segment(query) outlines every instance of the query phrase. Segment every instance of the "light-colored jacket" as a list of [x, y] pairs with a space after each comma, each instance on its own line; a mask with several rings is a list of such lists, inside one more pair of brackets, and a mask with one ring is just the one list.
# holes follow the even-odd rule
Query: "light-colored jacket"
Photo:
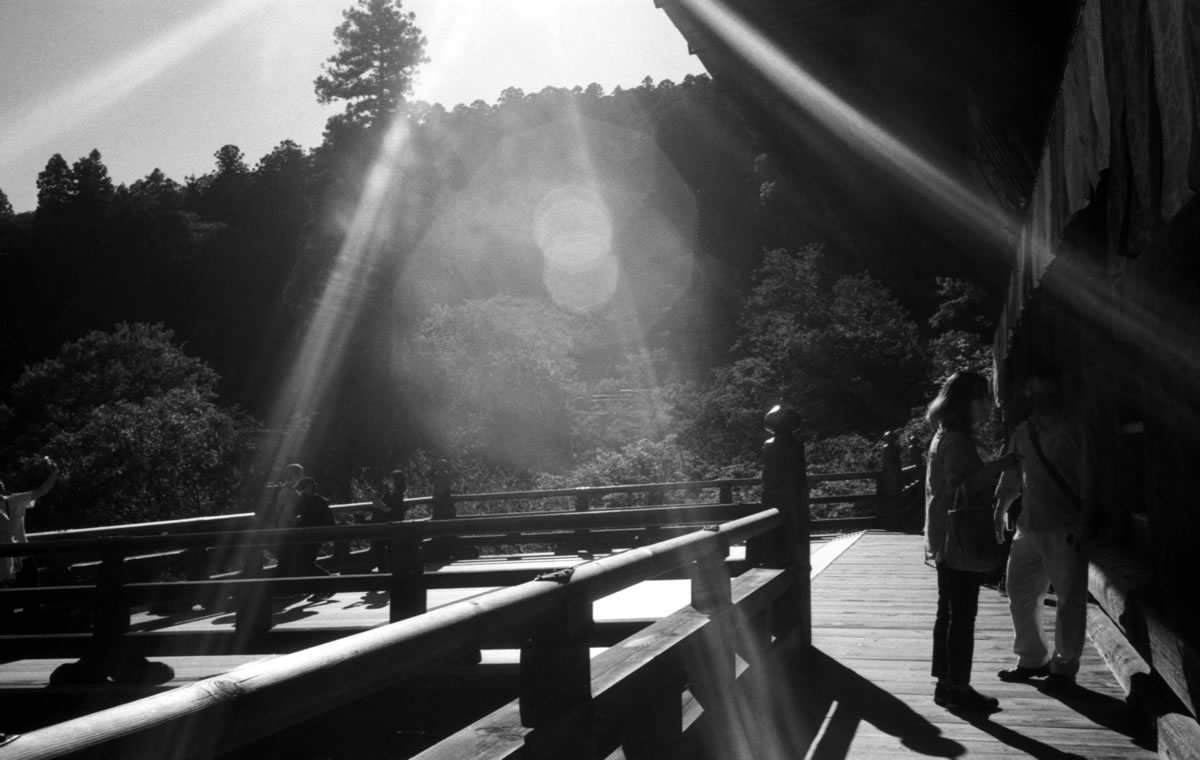
[[1038, 437], [1046, 457], [1065, 481], [1073, 494], [1068, 494], [1059, 486], [1032, 444], [1029, 421], [1021, 423], [1014, 431], [1009, 442], [1009, 450], [1021, 456], [1021, 469], [1003, 473], [995, 495], [1003, 501], [1022, 495], [1022, 506], [1017, 528], [1023, 531], [1041, 532], [1072, 529], [1080, 521], [1080, 503], [1090, 497], [1091, 480], [1083, 438], [1079, 425], [1069, 418], [1052, 417], [1038, 419]]
[[[925, 548], [926, 556], [940, 562], [946, 538], [947, 513], [953, 504], [955, 492], [968, 478], [982, 469], [984, 465], [973, 440], [967, 433], [940, 428], [931, 442], [927, 460], [926, 495]], [[982, 487], [982, 496], [986, 501], [990, 496], [990, 482]]]

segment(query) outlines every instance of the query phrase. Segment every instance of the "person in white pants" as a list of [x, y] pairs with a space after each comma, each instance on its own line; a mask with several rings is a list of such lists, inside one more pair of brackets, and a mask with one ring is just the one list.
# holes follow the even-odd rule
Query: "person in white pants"
[[[1019, 496], [1023, 499], [1007, 566], [1007, 591], [1014, 630], [1014, 651], [1019, 659], [1015, 667], [998, 672], [1001, 681], [1019, 682], [1045, 676], [1061, 682], [1074, 681], [1085, 641], [1088, 572], [1086, 548], [1091, 482], [1084, 439], [1078, 417], [1070, 413], [1060, 375], [1047, 369], [1032, 376], [1025, 391], [1032, 405], [1031, 417], [1016, 428], [1007, 449], [1020, 457], [1020, 469], [1004, 473], [997, 488], [995, 515], [997, 538], [1001, 543], [1008, 510]], [[1053, 646], [1047, 641], [1042, 624], [1043, 601], [1052, 584], [1056, 597], [1056, 616]]]

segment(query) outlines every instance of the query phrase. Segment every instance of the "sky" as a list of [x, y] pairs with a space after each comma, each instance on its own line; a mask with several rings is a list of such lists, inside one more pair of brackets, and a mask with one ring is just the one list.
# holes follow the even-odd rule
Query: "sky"
[[[324, 61], [336, 51], [333, 33], [349, 0], [0, 0], [0, 186], [18, 213], [36, 207], [36, 177], [53, 154], [60, 153], [70, 164], [97, 148], [115, 183], [132, 183], [158, 168], [177, 181], [212, 170], [215, 152], [226, 143], [240, 147], [251, 165], [286, 138], [310, 149], [320, 143], [325, 120], [342, 106], [318, 104], [312, 87]], [[480, 99], [493, 104], [503, 89], [512, 86], [534, 93], [547, 86], [570, 87], [597, 82], [606, 88], [635, 86], [647, 77], [676, 80], [704, 70], [654, 0], [404, 0], [428, 40], [428, 58], [415, 83], [413, 98], [450, 106]]]

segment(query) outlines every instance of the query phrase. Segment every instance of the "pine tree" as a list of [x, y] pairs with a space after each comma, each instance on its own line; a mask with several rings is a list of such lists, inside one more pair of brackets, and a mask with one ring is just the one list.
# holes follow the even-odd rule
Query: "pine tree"
[[381, 122], [402, 107], [411, 91], [417, 68], [429, 60], [425, 55], [426, 39], [416, 24], [414, 13], [403, 11], [401, 0], [359, 0], [358, 5], [343, 12], [344, 22], [333, 31], [339, 49], [324, 65], [325, 74], [315, 80], [315, 88], [319, 103], [347, 100], [344, 119], [367, 126]]

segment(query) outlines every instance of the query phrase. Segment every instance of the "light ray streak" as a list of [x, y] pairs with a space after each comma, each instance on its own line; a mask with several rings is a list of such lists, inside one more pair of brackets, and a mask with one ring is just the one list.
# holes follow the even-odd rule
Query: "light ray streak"
[[1017, 223], [1008, 215], [904, 144], [858, 111], [807, 72], [768, 39], [718, 0], [678, 0], [678, 4], [690, 11], [711, 34], [726, 44], [738, 56], [825, 129], [859, 154], [870, 158], [949, 215], [1001, 250], [1007, 249], [1017, 230]]
[[[994, 250], [1011, 251], [1021, 222], [943, 171], [871, 121], [815, 79], [776, 46], [718, 0], [676, 0], [709, 31], [815, 121], [852, 150], [868, 157], [938, 208], [994, 246]], [[1132, 347], [1144, 347], [1155, 372], [1200, 379], [1200, 359], [1186, 333], [1193, 326], [1170, 324], [1148, 306], [1151, 300], [1136, 303], [1117, 294], [1108, 278], [1096, 268], [1058, 257], [1056, 250], [1041, 250], [1033, 256], [1055, 257], [1066, 270], [1068, 285], [1055, 290], [1058, 296], [1096, 325], [1108, 325], [1119, 340]], [[1176, 305], [1170, 313], [1193, 313]]]
[[202, 47], [265, 7], [280, 0], [225, 0], [212, 8], [194, 16], [35, 105], [7, 125], [5, 139], [0, 144], [0, 166], [16, 161], [19, 157], [83, 123], [89, 121], [163, 75], [172, 67], [195, 53]]
[[[1181, 303], [1169, 293], [1161, 292], [1137, 300], [1119, 295], [1109, 283], [1104, 272], [1076, 261], [1075, 257], [1056, 258], [1056, 266], [1061, 268], [1063, 287], [1046, 285], [1047, 290], [1080, 314], [1089, 316], [1098, 326], [1110, 329], [1114, 338], [1133, 351], [1142, 352], [1151, 365], [1147, 370], [1158, 377], [1185, 377], [1195, 393], [1200, 382], [1200, 353], [1195, 349], [1194, 335], [1196, 311], [1191, 304]], [[1178, 399], [1180, 412], [1198, 413], [1194, 394], [1191, 399]]]
[[[456, 3], [450, 6], [452, 10], [433, 16], [432, 25], [424, 29], [427, 40], [436, 41], [437, 49], [445, 54], [445, 59], [436, 59], [437, 52], [430, 52], [431, 63], [421, 72], [419, 84], [414, 85], [414, 97], [420, 97], [421, 93], [436, 92], [440, 83], [454, 78], [459, 72], [458, 64], [460, 59], [473, 55], [472, 42], [478, 23], [474, 19], [475, 13], [469, 5]], [[454, 103], [444, 103], [447, 109], [453, 109]], [[416, 20], [419, 25], [423, 21], [419, 15]]]
[[271, 426], [285, 430], [267, 457], [271, 472], [277, 472], [298, 452], [306, 433], [302, 425], [295, 424], [317, 414], [337, 373], [350, 337], [356, 326], [366, 300], [366, 290], [385, 250], [389, 225], [385, 219], [386, 212], [394, 207], [397, 189], [401, 186], [405, 152], [410, 146], [411, 135], [407, 119], [397, 116], [389, 127], [379, 152], [367, 175], [344, 240], [339, 249], [288, 377], [277, 396], [270, 418]]

